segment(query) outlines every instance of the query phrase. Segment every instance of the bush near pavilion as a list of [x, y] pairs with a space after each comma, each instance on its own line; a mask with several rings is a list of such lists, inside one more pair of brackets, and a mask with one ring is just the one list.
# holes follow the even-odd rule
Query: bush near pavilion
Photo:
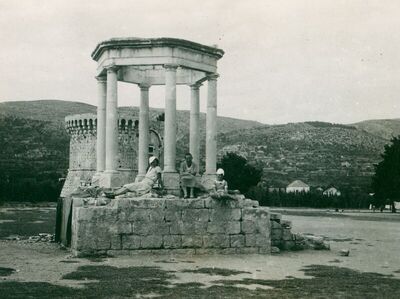
[[228, 186], [230, 190], [238, 190], [244, 194], [251, 188], [249, 187], [256, 186], [260, 182], [262, 175], [262, 169], [252, 165], [248, 163], [247, 159], [237, 154], [229, 152], [222, 157], [221, 161], [218, 165], [218, 168], [224, 169], [225, 174], [224, 179], [228, 182]]

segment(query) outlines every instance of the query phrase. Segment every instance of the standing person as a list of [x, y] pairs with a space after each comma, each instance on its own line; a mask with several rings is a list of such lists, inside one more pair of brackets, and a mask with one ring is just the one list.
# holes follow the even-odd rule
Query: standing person
[[159, 166], [159, 161], [156, 157], [152, 156], [149, 159], [149, 166], [146, 174], [142, 181], [128, 184], [125, 185], [115, 191], [110, 191], [104, 192], [106, 197], [113, 198], [116, 196], [121, 195], [128, 192], [132, 192], [135, 193], [135, 196], [140, 196], [149, 192], [150, 192], [154, 184], [158, 183], [161, 188], [163, 188], [163, 183], [161, 177], [162, 170]]
[[192, 153], [186, 153], [185, 156], [185, 161], [182, 162], [180, 166], [180, 184], [184, 194], [184, 198], [188, 198], [188, 193], [187, 189], [189, 189], [190, 193], [190, 198], [194, 198], [194, 188], [198, 186], [196, 175], [198, 174], [198, 168], [197, 164], [193, 162], [193, 158], [191, 154]]

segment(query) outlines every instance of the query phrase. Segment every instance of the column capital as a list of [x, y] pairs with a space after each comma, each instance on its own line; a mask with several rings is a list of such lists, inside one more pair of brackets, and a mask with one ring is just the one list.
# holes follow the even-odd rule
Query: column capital
[[200, 83], [197, 83], [198, 82], [188, 85], [192, 88], [191, 89], [197, 90], [204, 84]]
[[211, 73], [213, 74], [208, 74], [207, 76], [207, 80], [209, 81], [213, 80], [217, 80], [217, 79], [219, 76], [219, 74], [215, 73]]
[[177, 69], [179, 65], [175, 64], [164, 64], [163, 66], [166, 71], [176, 71], [176, 69]]
[[112, 63], [104, 67], [107, 71], [108, 73], [111, 72], [115, 72], [120, 68], [114, 64], [116, 63]]
[[103, 83], [107, 82], [107, 80], [106, 76], [95, 76], [95, 78], [99, 83]]
[[138, 84], [138, 85], [141, 90], [149, 90], [149, 89], [151, 86], [151, 84], [147, 83], [142, 83]]

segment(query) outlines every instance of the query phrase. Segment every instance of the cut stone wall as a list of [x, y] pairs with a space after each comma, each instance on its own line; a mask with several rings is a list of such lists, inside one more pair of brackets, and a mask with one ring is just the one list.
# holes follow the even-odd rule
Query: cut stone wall
[[254, 253], [269, 254], [271, 250], [271, 232], [270, 212], [268, 208], [258, 206], [258, 202], [240, 197], [236, 200], [224, 201], [208, 198], [185, 199], [177, 198], [122, 198], [114, 200], [107, 206], [73, 207], [72, 226], [72, 238], [71, 247], [74, 255], [81, 256], [97, 254], [120, 255], [138, 254], [142, 252], [165, 253], [186, 253], [190, 254], [219, 253], [233, 254], [238, 253]]

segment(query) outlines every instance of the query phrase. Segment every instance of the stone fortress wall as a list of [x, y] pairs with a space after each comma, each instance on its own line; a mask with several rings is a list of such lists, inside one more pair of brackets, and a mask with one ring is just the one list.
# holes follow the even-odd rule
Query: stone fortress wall
[[[97, 117], [95, 114], [87, 113], [68, 116], [65, 119], [65, 127], [70, 136], [70, 144], [69, 165], [68, 174], [61, 193], [60, 197], [66, 197], [80, 186], [85, 185], [90, 185], [92, 178], [96, 172], [96, 153], [97, 131]], [[118, 130], [119, 134], [118, 139], [118, 171], [123, 174], [125, 182], [133, 182], [137, 174], [138, 127], [138, 116], [132, 113], [120, 112], [118, 120]], [[158, 157], [162, 160], [162, 124], [155, 118], [150, 120], [150, 149], [149, 153]]]

